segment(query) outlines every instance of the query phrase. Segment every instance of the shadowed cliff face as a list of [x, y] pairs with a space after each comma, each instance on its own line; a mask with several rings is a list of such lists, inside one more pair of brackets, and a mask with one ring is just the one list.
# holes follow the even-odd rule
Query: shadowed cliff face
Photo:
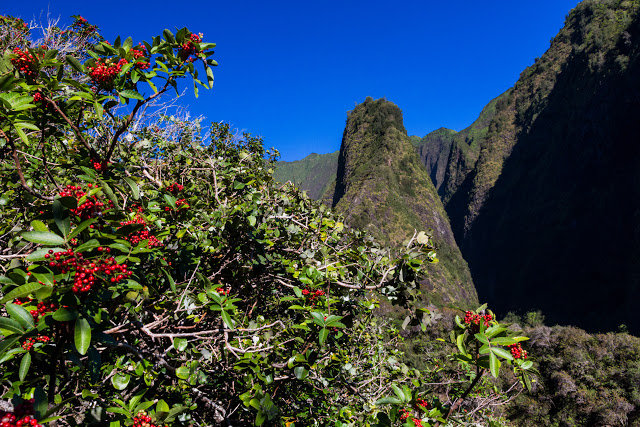
[[502, 106], [512, 90], [508, 91], [491, 101], [485, 106], [479, 116], [473, 124], [459, 132], [444, 128], [431, 132], [415, 144], [418, 153], [429, 174], [432, 181], [445, 205], [449, 202], [465, 179], [475, 166], [480, 150], [480, 145], [487, 135], [490, 124], [495, 115], [497, 106]]
[[334, 207], [345, 215], [346, 222], [355, 227], [366, 229], [376, 237], [393, 245], [398, 245], [412, 236], [415, 230], [433, 229], [434, 240], [439, 247], [437, 252], [440, 263], [433, 265], [425, 284], [427, 289], [433, 289], [426, 297], [434, 302], [476, 303], [477, 299], [468, 269], [455, 242], [444, 208], [406, 133], [401, 112], [397, 106], [387, 101], [368, 99], [357, 107], [348, 116], [338, 160], [338, 168], [333, 203]]
[[447, 206], [465, 257], [470, 265], [480, 298], [489, 301], [498, 311], [542, 309], [550, 322], [578, 325], [593, 330], [611, 330], [624, 323], [635, 333], [640, 333], [640, 323], [635, 306], [640, 297], [640, 149], [638, 130], [640, 119], [640, 83], [638, 1], [608, 2], [585, 1], [570, 13], [565, 27], [554, 40], [548, 52], [523, 74], [504, 104], [498, 108], [480, 152], [476, 166]]

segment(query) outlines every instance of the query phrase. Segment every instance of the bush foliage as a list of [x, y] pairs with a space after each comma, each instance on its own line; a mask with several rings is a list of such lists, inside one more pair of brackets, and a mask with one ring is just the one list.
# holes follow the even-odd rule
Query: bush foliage
[[501, 364], [510, 364], [524, 386], [529, 386], [532, 363], [514, 349], [524, 340], [496, 321], [485, 306], [456, 319], [450, 335], [449, 362], [454, 369], [409, 369], [397, 348], [398, 331], [372, 313], [381, 297], [408, 308], [413, 315], [404, 322], [425, 329], [435, 318], [430, 310], [414, 308], [420, 275], [435, 256], [430, 235], [417, 232], [397, 257], [358, 230], [347, 228], [337, 215], [288, 186], [275, 186], [272, 176], [276, 152], [265, 150], [261, 140], [250, 135], [233, 135], [227, 125], [215, 123], [208, 127], [159, 101], [183, 80], [190, 79], [196, 92], [213, 84], [213, 44], [185, 28], [134, 44], [131, 38], [106, 42], [84, 18], [78, 16], [70, 28], [47, 27], [38, 41], [22, 20], [3, 16], [0, 43], [4, 55], [0, 63], [0, 227], [1, 263], [0, 371], [3, 396], [17, 408], [26, 407], [41, 424], [64, 425], [303, 425], [441, 425], [449, 419], [482, 418], [492, 400], [460, 412], [477, 393], [498, 399], [507, 398], [489, 378], [498, 376]]

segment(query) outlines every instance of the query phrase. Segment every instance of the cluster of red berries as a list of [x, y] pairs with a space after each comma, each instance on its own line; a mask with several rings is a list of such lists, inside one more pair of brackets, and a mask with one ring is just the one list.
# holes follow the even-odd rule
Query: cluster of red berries
[[176, 194], [184, 189], [184, 186], [177, 183], [174, 183], [166, 187], [166, 191], [168, 191], [174, 194]]
[[35, 323], [37, 323], [39, 319], [47, 313], [57, 310], [56, 304], [52, 303], [47, 303], [43, 301], [38, 303], [35, 310], [31, 310], [30, 313], [32, 316]]
[[162, 243], [153, 235], [149, 231], [146, 225], [146, 222], [142, 216], [136, 214], [136, 217], [132, 220], [121, 222], [119, 223], [123, 226], [133, 224], [144, 224], [145, 228], [137, 232], [132, 233], [129, 235], [123, 238], [135, 245], [142, 241], [148, 240], [147, 247], [149, 248], [162, 246]]
[[315, 300], [324, 295], [326, 293], [322, 290], [311, 291], [307, 289], [303, 289], [302, 292], [303, 295], [308, 298], [311, 303], [312, 301], [312, 304], [315, 304]]
[[479, 329], [480, 323], [484, 322], [484, 326], [488, 327], [493, 319], [493, 315], [489, 314], [482, 315], [476, 314], [470, 311], [466, 311], [464, 320], [465, 324], [471, 325], [473, 331], [477, 332]]
[[417, 427], [422, 427], [422, 420], [417, 418], [413, 418], [414, 425]]
[[[202, 33], [198, 34], [200, 35], [191, 34], [188, 40], [182, 43], [179, 53], [179, 57], [184, 61], [188, 60], [189, 56], [196, 53], [196, 48], [194, 43], [200, 43], [202, 39]], [[191, 58], [191, 62], [193, 62], [194, 58]]]
[[[127, 264], [117, 264], [114, 257], [105, 256], [107, 257], [92, 260], [84, 259], [82, 252], [75, 253], [71, 248], [65, 251], [57, 252], [50, 250], [44, 257], [49, 259], [53, 256], [55, 260], [49, 261], [49, 266], [60, 270], [62, 274], [66, 274], [67, 272], [74, 271], [74, 284], [71, 290], [75, 293], [84, 293], [89, 292], [99, 279], [116, 283], [131, 276], [134, 272], [127, 270]], [[110, 248], [97, 247], [98, 252], [110, 253]]]
[[27, 49], [23, 50], [17, 47], [13, 48], [13, 53], [18, 57], [11, 59], [12, 64], [26, 77], [33, 77], [37, 74], [38, 70], [36, 64], [36, 58]]
[[[37, 305], [35, 310], [30, 310], [30, 314], [31, 314], [35, 324], [37, 325], [41, 317], [48, 313], [55, 311], [58, 307], [53, 303], [39, 302]], [[30, 351], [36, 342], [49, 342], [51, 338], [45, 335], [37, 335], [36, 337], [28, 338], [22, 343], [22, 348], [27, 351]], [[13, 303], [17, 305], [22, 305], [29, 304], [35, 300], [32, 298], [29, 297], [25, 298], [17, 298]]]
[[[9, 16], [4, 16], [0, 15], [0, 25], [10, 27], [19, 30], [19, 32], [28, 32], [28, 26], [22, 19]], [[15, 36], [14, 32], [12, 32], [12, 36]]]
[[416, 401], [416, 405], [428, 409], [430, 408], [430, 403], [423, 399], [417, 399]]
[[[186, 199], [183, 198], [181, 199], [176, 200], [175, 205], [178, 210], [185, 209], [185, 210], [190, 208], [189, 204], [187, 203]], [[169, 211], [173, 210], [172, 207], [168, 206], [164, 207], [165, 211]]]
[[[161, 426], [155, 426], [157, 425], [151, 423], [152, 418], [148, 416], [146, 411], [142, 411], [137, 414], [133, 419], [134, 423], [133, 422], [133, 427], [163, 427]], [[164, 427], [168, 427], [166, 424]]]
[[527, 351], [522, 349], [521, 343], [517, 343], [508, 346], [514, 359], [527, 359]]
[[[97, 160], [91, 160], [92, 165], [95, 170], [99, 172], [102, 172], [103, 168], [101, 163]], [[104, 169], [106, 171], [110, 162], [106, 162], [106, 165]]]
[[400, 411], [402, 414], [400, 416], [400, 420], [403, 421], [404, 421], [411, 416], [411, 412], [406, 409], [400, 409]]
[[87, 20], [81, 16], [77, 16], [75, 21], [72, 25], [73, 30], [80, 36], [86, 37], [90, 36], [97, 31], [97, 26], [89, 24]]
[[[27, 338], [22, 344], [22, 348], [26, 351], [30, 351], [33, 347], [36, 342], [43, 342], [45, 343], [50, 341], [51, 339], [50, 337], [43, 335], [38, 335], [37, 337], [33, 338]], [[0, 427], [2, 427], [1, 423]]]
[[34, 413], [33, 405], [35, 401], [34, 399], [30, 399], [16, 406], [13, 412], [0, 411], [0, 427], [25, 427], [29, 426], [36, 427], [44, 427], [33, 417]]
[[40, 92], [36, 92], [33, 96], [33, 101], [38, 103], [43, 101], [44, 100], [44, 96]]
[[[91, 196], [87, 197], [86, 201], [80, 205], [75, 209], [71, 209], [72, 212], [80, 217], [82, 221], [98, 216], [102, 216], [103, 211], [113, 208], [113, 202], [109, 201], [106, 203], [99, 201], [95, 194]], [[87, 192], [83, 190], [80, 186], [67, 185], [65, 190], [58, 193], [62, 197], [74, 197], [78, 200], [87, 195]], [[89, 189], [93, 187], [93, 184], [88, 184]], [[93, 224], [89, 227], [94, 228]]]
[[[145, 46], [141, 42], [139, 45], [132, 48], [130, 52], [132, 53], [134, 59], [136, 60], [135, 63], [136, 68], [143, 70], [149, 69], [150, 64], [146, 61], [147, 55], [147, 51]], [[143, 61], [138, 59], [143, 58]]]
[[113, 88], [113, 81], [117, 75], [121, 72], [122, 67], [128, 63], [127, 59], [122, 58], [115, 62], [115, 58], [105, 60], [101, 59], [97, 60], [94, 67], [88, 67], [89, 74], [94, 83], [100, 87], [109, 90]]
[[224, 289], [226, 288], [218, 288], [217, 291], [219, 294], [224, 295], [229, 295], [231, 291], [231, 289], [230, 288]]

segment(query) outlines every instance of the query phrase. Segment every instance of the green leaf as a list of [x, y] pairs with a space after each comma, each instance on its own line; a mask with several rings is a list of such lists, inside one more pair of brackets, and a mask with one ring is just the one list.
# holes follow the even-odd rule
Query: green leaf
[[20, 235], [26, 240], [35, 243], [47, 245], [51, 246], [56, 245], [62, 245], [65, 243], [65, 239], [51, 232], [33, 231], [28, 232], [24, 232]]
[[168, 29], [163, 30], [163, 34], [166, 40], [170, 43], [175, 43], [175, 39], [172, 32]]
[[485, 331], [485, 334], [487, 338], [492, 338], [497, 335], [507, 330], [507, 329], [498, 325], [493, 325]]
[[213, 87], [214, 80], [214, 77], [212, 69], [208, 66], [206, 66], [206, 72], [209, 89]]
[[480, 333], [476, 333], [474, 336], [477, 340], [484, 344], [489, 344], [489, 341], [485, 335]]
[[518, 341], [513, 338], [509, 337], [499, 337], [491, 340], [491, 344], [496, 345], [503, 345], [503, 346], [515, 344]]
[[520, 367], [525, 370], [526, 370], [530, 369], [533, 365], [533, 362], [529, 361], [525, 361]]
[[232, 320], [230, 316], [226, 311], [222, 310], [221, 313], [223, 320], [226, 325], [229, 329], [233, 329], [234, 328]]
[[130, 50], [133, 45], [133, 41], [131, 37], [128, 37], [124, 42], [122, 46], [127, 52]]
[[491, 352], [505, 359], [509, 360], [513, 360], [513, 357], [511, 353], [503, 348], [499, 347], [491, 347]]
[[489, 363], [490, 371], [493, 376], [493, 377], [497, 378], [499, 373], [499, 370], [501, 363], [494, 353], [490, 351], [489, 356]]
[[52, 316], [54, 320], [63, 322], [73, 320], [77, 318], [78, 314], [77, 310], [63, 307], [62, 307], [57, 310], [56, 310]]
[[74, 238], [81, 232], [87, 228], [98, 220], [98, 218], [91, 218], [84, 221], [77, 226], [71, 233], [67, 238], [67, 242]]
[[144, 101], [145, 99], [141, 94], [136, 91], [128, 89], [118, 92], [120, 96], [124, 97], [125, 98], [135, 99], [137, 100]]
[[12, 334], [14, 335], [7, 336], [3, 339], [0, 342], [0, 355], [2, 355], [8, 349], [13, 346], [17, 340], [21, 337], [22, 334]]
[[118, 200], [116, 196], [113, 192], [110, 186], [105, 182], [101, 180], [98, 180], [101, 186], [103, 191], [107, 197], [111, 200], [117, 210], [120, 210], [120, 206]]
[[92, 239], [77, 247], [75, 251], [76, 253], [80, 252], [84, 252], [101, 246], [100, 242], [96, 239]]
[[131, 377], [129, 374], [125, 374], [117, 373], [111, 378], [111, 382], [114, 388], [121, 391], [127, 388], [128, 385], [130, 381]]
[[31, 363], [31, 354], [30, 352], [26, 352], [22, 358], [19, 368], [19, 378], [22, 382], [25, 379], [30, 367]]
[[189, 378], [189, 370], [186, 366], [182, 366], [176, 369], [176, 376], [181, 379], [186, 380]]
[[82, 64], [74, 57], [70, 55], [67, 55], [66, 58], [67, 63], [76, 71], [82, 73], [84, 73], [84, 68]]
[[37, 249], [28, 255], [25, 259], [32, 262], [39, 261], [43, 261], [46, 259], [45, 256], [49, 252], [47, 251], [52, 250], [55, 252], [63, 251], [65, 249], [58, 247], [54, 247], [52, 248], [48, 247], [46, 248], [41, 248]]
[[86, 318], [78, 317], [75, 323], [74, 340], [77, 351], [82, 355], [85, 355], [89, 347], [91, 339], [91, 328]]
[[44, 419], [48, 410], [48, 402], [46, 394], [41, 386], [37, 386], [34, 391], [33, 397], [35, 400], [34, 406], [35, 414], [35, 418], [39, 420]]
[[34, 282], [30, 282], [20, 286], [14, 289], [5, 295], [0, 302], [1, 303], [5, 303], [11, 300], [18, 298], [22, 298], [27, 296], [39, 290], [44, 286]]
[[488, 304], [487, 305], [486, 303], [482, 305], [475, 310], [475, 313], [479, 313], [487, 308]]
[[53, 207], [54, 220], [58, 228], [64, 237], [69, 234], [71, 226], [69, 217], [64, 208], [60, 200], [57, 199], [53, 201]]
[[320, 345], [324, 344], [328, 336], [329, 332], [326, 328], [322, 328], [319, 334], [319, 341]]
[[48, 232], [48, 227], [41, 221], [37, 220], [33, 220], [30, 224], [34, 231]]
[[461, 354], [467, 355], [468, 354], [464, 346], [464, 339], [465, 335], [463, 334], [456, 336], [456, 344]]
[[403, 401], [394, 397], [385, 397], [376, 401], [376, 405], [395, 404], [401, 404], [402, 402]]
[[175, 338], [173, 342], [173, 345], [176, 350], [181, 352], [185, 350], [187, 347], [188, 343], [187, 339], [183, 338]]
[[137, 184], [132, 178], [126, 177], [124, 179], [125, 181], [129, 186], [131, 188], [132, 194], [135, 200], [139, 200], [140, 194], [139, 188]]
[[14, 129], [16, 133], [20, 138], [23, 141], [27, 144], [29, 144], [29, 140], [27, 136], [21, 128], [14, 125]]
[[4, 317], [0, 317], [0, 330], [4, 330], [9, 332], [12, 334], [23, 334], [25, 331], [18, 322], [12, 319]]
[[163, 400], [161, 399], [157, 402], [156, 407], [156, 411], [165, 412], [169, 413], [170, 409], [169, 405]]
[[52, 286], [54, 285], [53, 280], [53, 272], [49, 272], [44, 274], [36, 273], [32, 273], [35, 278], [40, 282], [45, 285]]
[[406, 398], [403, 392], [402, 391], [397, 385], [393, 384], [392, 383], [391, 387], [394, 392], [398, 398], [402, 401], [406, 400]]
[[325, 328], [325, 321], [323, 313], [317, 312], [311, 312], [312, 318], [313, 316], [313, 321], [321, 327]]
[[298, 380], [302, 380], [306, 378], [308, 376], [309, 372], [309, 371], [306, 367], [302, 366], [299, 366], [294, 368], [294, 373], [296, 377]]
[[166, 276], [169, 283], [169, 285], [171, 289], [175, 294], [177, 290], [174, 279], [172, 277], [165, 269], [161, 269], [161, 270], [165, 275]]
[[23, 328], [28, 329], [35, 327], [33, 317], [23, 306], [19, 305], [8, 303], [5, 307], [7, 311], [11, 318], [17, 321]]

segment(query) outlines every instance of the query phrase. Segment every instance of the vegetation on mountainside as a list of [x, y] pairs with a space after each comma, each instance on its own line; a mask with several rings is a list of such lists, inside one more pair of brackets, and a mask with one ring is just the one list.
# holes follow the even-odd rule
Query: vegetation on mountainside
[[[438, 426], [491, 419], [486, 406], [475, 404], [470, 396], [483, 395], [492, 401], [508, 399], [514, 388], [530, 387], [534, 366], [520, 347], [528, 340], [497, 321], [486, 305], [460, 315], [450, 330], [449, 359], [457, 361], [456, 369], [437, 376], [445, 387], [433, 388], [431, 370], [409, 369], [395, 345], [399, 334], [373, 313], [381, 296], [409, 310], [404, 324], [427, 329], [433, 318], [432, 311], [414, 306], [425, 267], [436, 258], [430, 235], [415, 231], [407, 245], [392, 254], [362, 232], [345, 226], [340, 216], [290, 186], [275, 185], [271, 172], [277, 153], [265, 150], [261, 140], [247, 134], [235, 139], [227, 126], [217, 122], [206, 130], [201, 124], [156, 102], [187, 77], [195, 87], [212, 87], [213, 44], [183, 27], [134, 46], [132, 38], [107, 43], [85, 19], [77, 16], [72, 28], [48, 27], [38, 41], [22, 20], [0, 16], [0, 47], [5, 57], [0, 63], [0, 207], [0, 285], [0, 373], [3, 401], [2, 425], [102, 426], [141, 425], [209, 426], [214, 425]], [[496, 387], [504, 367], [517, 377], [508, 391]], [[207, 84], [198, 80], [199, 72], [207, 76]]]
[[426, 284], [432, 290], [425, 299], [437, 304], [456, 302], [461, 305], [465, 302], [475, 303], [476, 296], [468, 269], [457, 247], [449, 225], [447, 215], [427, 174], [406, 134], [401, 111], [396, 105], [383, 99], [378, 100], [368, 99], [349, 113], [344, 133], [340, 152], [336, 185], [333, 201], [336, 209], [344, 214], [346, 221], [354, 226], [366, 229], [378, 238], [395, 245], [401, 245], [416, 229], [433, 228], [434, 239], [437, 243], [440, 263], [434, 266]]
[[[548, 51], [523, 73], [510, 94], [498, 103], [475, 169], [467, 178], [447, 206], [456, 238], [472, 270], [479, 294], [493, 301], [500, 312], [516, 309], [542, 309], [553, 323], [575, 324], [593, 331], [613, 330], [621, 323], [627, 324], [631, 332], [638, 333], [640, 329], [634, 302], [640, 297], [640, 271], [636, 260], [640, 253], [640, 230], [637, 226], [638, 165], [640, 161], [635, 125], [640, 119], [640, 104], [634, 94], [640, 91], [637, 75], [640, 71], [640, 1], [588, 1], [581, 2], [568, 16], [565, 26], [553, 40]], [[597, 254], [586, 249], [597, 246], [604, 250]], [[523, 290], [535, 285], [538, 292], [531, 294]], [[613, 311], [617, 314], [602, 318], [601, 313]], [[495, 259], [500, 259], [500, 268], [495, 267]]]
[[274, 174], [274, 179], [278, 182], [285, 183], [290, 181], [302, 190], [307, 192], [308, 196], [315, 200], [321, 200], [324, 194], [331, 189], [335, 182], [337, 170], [339, 150], [333, 153], [323, 154], [313, 153], [303, 159], [291, 162], [279, 161], [276, 164], [276, 168]]
[[478, 158], [481, 144], [488, 132], [489, 126], [496, 112], [496, 105], [508, 96], [510, 90], [491, 101], [484, 107], [479, 116], [470, 126], [459, 132], [444, 128], [438, 129], [423, 137], [419, 144], [415, 144], [421, 159], [428, 171], [432, 181], [446, 207], [458, 188], [464, 181], [466, 177], [472, 170]]
[[517, 426], [548, 426], [555, 427], [571, 425], [626, 426], [640, 426], [640, 339], [625, 333], [589, 334], [583, 330], [572, 327], [556, 326], [552, 328], [540, 325], [524, 327], [523, 333], [531, 337], [529, 350], [541, 355], [540, 364], [541, 376], [535, 384], [533, 395], [520, 395], [512, 404], [507, 406], [503, 414]]

